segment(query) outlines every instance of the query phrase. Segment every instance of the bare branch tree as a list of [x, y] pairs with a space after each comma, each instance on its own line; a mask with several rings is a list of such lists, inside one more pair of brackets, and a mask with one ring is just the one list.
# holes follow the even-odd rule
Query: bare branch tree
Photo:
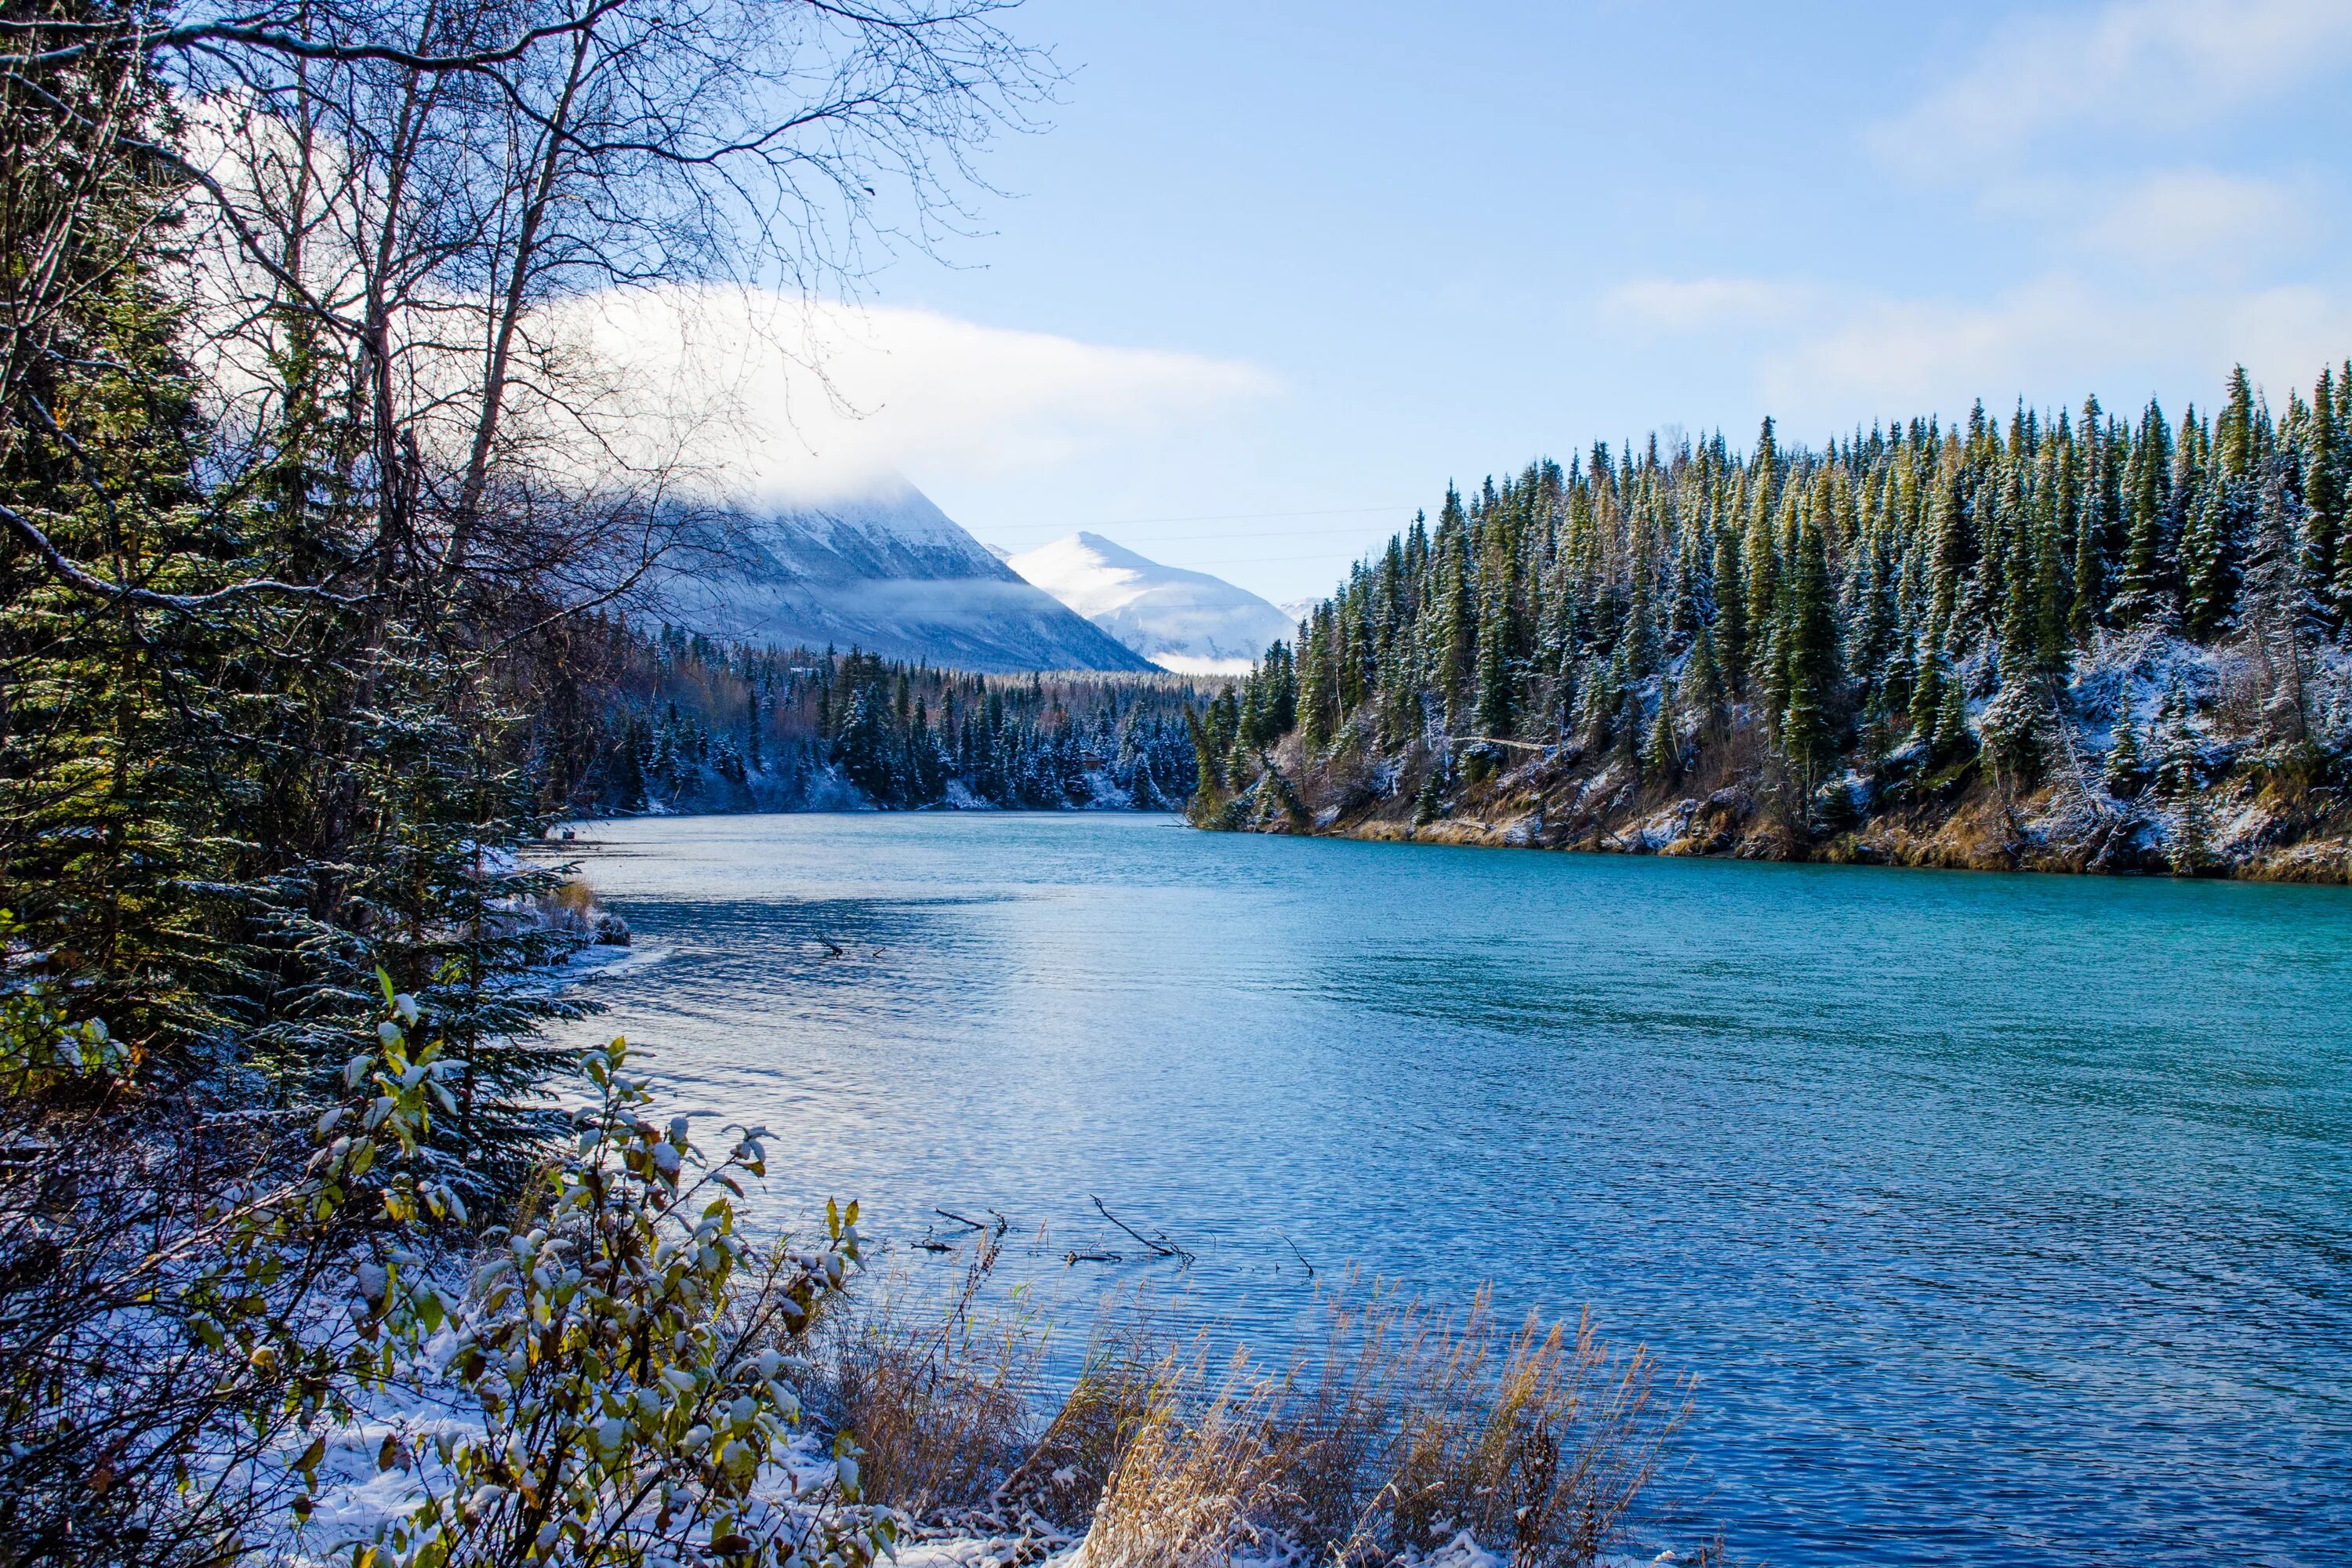
[[[197, 357], [222, 404], [225, 470], [268, 461], [287, 410], [287, 360], [337, 366], [334, 400], [356, 432], [338, 482], [347, 500], [365, 499], [366, 531], [345, 541], [339, 572], [367, 561], [364, 592], [426, 598], [450, 615], [494, 573], [511, 598], [517, 570], [538, 569], [551, 592], [600, 554], [635, 560], [675, 511], [613, 504], [614, 493], [664, 491], [662, 475], [636, 469], [600, 425], [625, 416], [586, 384], [595, 374], [544, 331], [547, 311], [562, 301], [677, 282], [776, 285], [808, 295], [851, 291], [874, 257], [901, 244], [928, 247], [969, 218], [975, 150], [1001, 129], [1024, 127], [1054, 82], [1052, 63], [1003, 29], [1001, 0], [292, 0], [261, 7], [184, 6], [5, 25], [0, 72], [27, 129], [92, 149], [83, 179], [133, 165], [179, 184], [196, 244]], [[89, 196], [67, 191], [26, 234], [35, 263], [7, 302], [4, 400], [14, 414], [24, 366], [49, 351], [40, 331], [73, 286], [59, 269]], [[173, 137], [38, 89], [44, 76], [100, 68], [162, 86], [176, 113]], [[216, 595], [161, 596], [67, 563], [33, 516], [16, 515], [7, 530], [70, 587], [162, 609], [205, 610]]]

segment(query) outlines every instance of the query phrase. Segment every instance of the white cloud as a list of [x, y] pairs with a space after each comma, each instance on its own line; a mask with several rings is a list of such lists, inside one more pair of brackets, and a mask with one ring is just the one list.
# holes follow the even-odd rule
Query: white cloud
[[2231, 367], [2242, 362], [2278, 404], [2292, 387], [2306, 391], [2322, 364], [2352, 354], [2352, 292], [2305, 285], [2186, 288], [2158, 293], [2118, 291], [2105, 279], [2055, 269], [1983, 300], [1788, 285], [1740, 287], [1728, 279], [1685, 285], [1643, 279], [1607, 295], [1603, 321], [1633, 322], [1720, 348], [1727, 321], [1754, 321], [1738, 350], [1758, 405], [1803, 434], [1827, 434], [1881, 417], [1963, 412], [1978, 398], [2003, 410], [2021, 395], [2031, 405], [2048, 406], [2095, 393], [2119, 407], [2160, 391], [2168, 405], [2213, 398]]
[[2283, 287], [2128, 300], [2067, 273], [2049, 274], [1981, 304], [1885, 298], [1858, 300], [1797, 334], [1759, 361], [1759, 389], [1770, 405], [1834, 429], [1852, 426], [1858, 412], [1958, 411], [1979, 397], [1997, 407], [2021, 395], [2035, 405], [2095, 392], [2120, 406], [2161, 388], [2170, 400], [2212, 398], [2231, 366], [2242, 362], [2280, 404], [2290, 387], [2306, 387], [2323, 363], [2352, 349], [2352, 300], [2310, 287]]
[[1773, 324], [1785, 321], [1811, 303], [1815, 291], [1804, 286], [1749, 278], [1719, 277], [1683, 279], [1657, 278], [1636, 279], [1611, 289], [1600, 301], [1600, 317], [1604, 325], [1627, 324], [1664, 331], [1693, 331], [1732, 323]]
[[2198, 169], [2152, 172], [2108, 200], [2078, 231], [2078, 238], [2094, 251], [2148, 266], [2215, 265], [2232, 267], [2286, 251], [2309, 240], [2316, 195], [2280, 181]]
[[1177, 352], [1098, 345], [1051, 334], [994, 328], [919, 310], [815, 304], [767, 293], [676, 289], [600, 298], [569, 306], [550, 327], [601, 361], [612, 392], [604, 420], [633, 463], [676, 461], [695, 477], [692, 486], [737, 498], [816, 498], [866, 489], [877, 477], [913, 468], [929, 482], [1044, 471], [1177, 420], [1206, 417], [1265, 397], [1278, 388], [1272, 375], [1247, 363]]
[[2074, 128], [2162, 130], [2194, 126], [2318, 77], [2352, 58], [2352, 7], [2338, 0], [2106, 0], [2105, 4], [2019, 18], [1998, 28], [1974, 63], [1904, 114], [1870, 129], [1872, 149], [1898, 167], [1972, 174], [1978, 160], [2011, 157], [2050, 133]]

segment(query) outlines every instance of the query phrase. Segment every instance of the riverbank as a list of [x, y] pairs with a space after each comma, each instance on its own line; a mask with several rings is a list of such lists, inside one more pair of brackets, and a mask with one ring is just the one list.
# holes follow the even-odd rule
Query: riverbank
[[[1627, 727], [1612, 738], [1572, 731], [1517, 740], [1426, 733], [1402, 748], [1382, 748], [1378, 724], [1362, 716], [1320, 748], [1294, 730], [1253, 760], [1245, 783], [1195, 801], [1198, 826], [1366, 839], [1665, 856], [1965, 869], [2220, 878], [2338, 885], [2352, 879], [2352, 804], [2346, 752], [2315, 693], [2352, 679], [2338, 649], [2315, 662], [2304, 701], [2316, 716], [2282, 719], [2244, 649], [2204, 647], [2159, 632], [2099, 637], [2065, 675], [2042, 689], [2003, 688], [1955, 702], [1948, 734], [1931, 739], [1863, 735], [1825, 777], [1800, 778], [1762, 713], [1742, 701], [1691, 730]], [[1658, 714], [1671, 681], [1661, 674], [1634, 690]], [[2011, 689], [2027, 699], [2001, 708]]]
[[2305, 884], [2352, 883], [2352, 811], [2334, 790], [2287, 791], [2242, 779], [2179, 800], [2130, 802], [2050, 786], [2007, 799], [1972, 766], [1942, 783], [1926, 797], [1845, 822], [1803, 824], [1778, 799], [1765, 769], [1741, 769], [1707, 780], [1646, 784], [1622, 761], [1585, 769], [1567, 758], [1540, 757], [1466, 790], [1443, 815], [1419, 821], [1411, 798], [1375, 799], [1349, 809], [1333, 801], [1311, 770], [1297, 790], [1307, 809], [1239, 824], [1253, 830], [1381, 841], [1679, 857], [1998, 871], [2206, 877]]

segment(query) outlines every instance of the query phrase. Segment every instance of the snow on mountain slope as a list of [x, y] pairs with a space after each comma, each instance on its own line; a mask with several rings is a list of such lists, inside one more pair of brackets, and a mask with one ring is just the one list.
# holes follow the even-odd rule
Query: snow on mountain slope
[[1013, 570], [1162, 668], [1187, 674], [1222, 675], [1244, 673], [1270, 643], [1293, 636], [1296, 626], [1276, 605], [1212, 574], [1160, 564], [1093, 532], [1082, 531], [1009, 559]]
[[989, 552], [914, 487], [901, 480], [863, 496], [819, 502], [737, 506], [699, 523], [664, 563], [654, 589], [654, 615], [697, 632], [760, 645], [858, 647], [889, 657], [976, 671], [1004, 672], [1043, 669], [1149, 669], [1150, 663], [1031, 584]]

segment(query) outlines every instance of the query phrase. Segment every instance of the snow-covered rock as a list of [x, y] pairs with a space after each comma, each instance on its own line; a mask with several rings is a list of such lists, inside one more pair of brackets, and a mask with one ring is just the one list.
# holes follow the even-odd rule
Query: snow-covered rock
[[898, 479], [857, 497], [816, 502], [740, 505], [699, 522], [665, 561], [655, 583], [653, 616], [716, 637], [782, 647], [858, 648], [889, 657], [988, 673], [1054, 669], [1147, 669], [1150, 662], [1015, 573], [911, 485]]
[[1161, 564], [1093, 532], [1081, 531], [1008, 559], [1013, 569], [1124, 645], [1163, 668], [1184, 674], [1223, 675], [1245, 673], [1272, 642], [1294, 636], [1295, 621], [1270, 602], [1211, 574]]

